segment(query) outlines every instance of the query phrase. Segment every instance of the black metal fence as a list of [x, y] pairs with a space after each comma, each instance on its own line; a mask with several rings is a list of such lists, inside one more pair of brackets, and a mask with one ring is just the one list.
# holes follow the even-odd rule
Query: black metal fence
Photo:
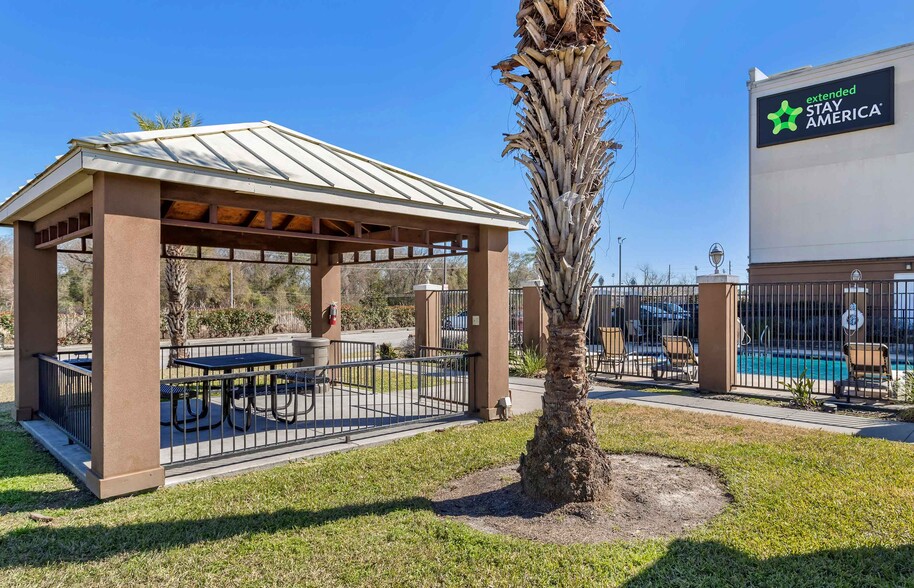
[[[462, 415], [469, 409], [469, 382], [473, 358], [463, 354], [435, 354], [431, 357], [384, 361], [352, 362], [347, 364], [165, 379], [161, 388], [168, 398], [162, 405], [162, 463], [168, 465], [278, 446], [344, 437], [365, 431]], [[372, 371], [371, 381], [352, 381], [354, 373], [365, 378], [366, 370]]]
[[[776, 389], [793, 380], [804, 378], [812, 379], [814, 392], [826, 394], [849, 392], [853, 395], [889, 399], [914, 400], [911, 388], [914, 384], [914, 281], [857, 281], [843, 282], [740, 284], [738, 292], [738, 321], [734, 335], [738, 339], [737, 384], [742, 387]], [[862, 361], [870, 364], [866, 370], [852, 363]], [[853, 353], [860, 354], [859, 358], [848, 357]]]
[[592, 371], [605, 374], [639, 376], [649, 376], [664, 363], [663, 336], [682, 336], [697, 344], [698, 324], [698, 285], [658, 285], [654, 286], [602, 286], [594, 288], [594, 304], [587, 332], [587, 341]]
[[523, 349], [523, 329], [524, 319], [523, 288], [510, 288], [508, 292], [509, 296], [509, 346], [513, 349]]
[[65, 358], [37, 355], [39, 374], [39, 414], [45, 419], [53, 423], [63, 431], [71, 441], [80, 445], [88, 450], [91, 446], [91, 406], [92, 374], [90, 370], [64, 360], [74, 356], [67, 354]]
[[[468, 289], [442, 290], [441, 309], [442, 348], [465, 348], [468, 342], [467, 335], [470, 318], [468, 314]], [[509, 288], [508, 292], [509, 310], [509, 344], [511, 348], [518, 349], [523, 348], [523, 288]]]
[[464, 289], [444, 290], [441, 294], [441, 345], [445, 348], [465, 348], [468, 342], [467, 335], [470, 318], [468, 314], [468, 290]]

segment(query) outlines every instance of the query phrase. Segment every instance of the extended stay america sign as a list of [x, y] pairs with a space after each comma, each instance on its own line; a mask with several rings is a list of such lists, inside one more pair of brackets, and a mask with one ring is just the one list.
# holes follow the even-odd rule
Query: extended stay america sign
[[757, 99], [757, 147], [763, 147], [894, 124], [894, 67], [866, 73]]

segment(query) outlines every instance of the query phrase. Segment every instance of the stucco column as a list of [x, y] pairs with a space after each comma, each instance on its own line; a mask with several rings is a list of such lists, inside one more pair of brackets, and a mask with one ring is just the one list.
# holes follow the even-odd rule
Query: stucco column
[[15, 405], [13, 416], [18, 421], [34, 419], [39, 407], [38, 384], [38, 362], [33, 355], [40, 353], [51, 355], [56, 354], [57, 342], [57, 258], [56, 248], [41, 250], [34, 248], [34, 225], [28, 222], [15, 222], [14, 227], [14, 277]]
[[725, 275], [708, 275], [698, 277], [699, 291], [699, 340], [698, 344], [699, 366], [699, 389], [709, 392], [729, 392], [735, 384], [737, 365], [737, 352], [739, 335], [737, 328], [737, 276]]
[[479, 227], [478, 249], [468, 253], [468, 336], [469, 352], [481, 354], [475, 360], [475, 373], [470, 376], [470, 401], [472, 410], [478, 410], [481, 418], [491, 420], [497, 418], [496, 404], [498, 400], [509, 395], [508, 384], [509, 309], [508, 290], [508, 230], [492, 227]]
[[91, 415], [91, 467], [87, 473], [86, 485], [100, 498], [109, 498], [158, 487], [164, 484], [164, 471], [160, 464], [159, 386], [160, 382], [160, 186], [158, 181], [101, 173], [93, 175], [93, 352]]
[[[334, 340], [341, 340], [341, 315], [337, 316], [336, 325], [330, 325], [330, 305], [335, 302], [340, 308], [341, 302], [341, 266], [332, 263], [331, 256], [329, 252], [329, 241], [317, 241], [316, 264], [311, 267], [311, 307], [312, 325], [311, 330], [312, 336]], [[331, 364], [338, 364], [340, 358], [334, 357], [335, 346], [331, 346], [331, 350], [329, 360]]]
[[522, 283], [523, 332], [523, 347], [537, 349], [540, 353], [545, 354], [548, 334], [548, 317], [541, 297], [542, 280], [533, 280]]
[[441, 348], [441, 325], [442, 321], [441, 312], [442, 285], [428, 284], [414, 285], [415, 307], [415, 338], [416, 354], [420, 356], [422, 347]]

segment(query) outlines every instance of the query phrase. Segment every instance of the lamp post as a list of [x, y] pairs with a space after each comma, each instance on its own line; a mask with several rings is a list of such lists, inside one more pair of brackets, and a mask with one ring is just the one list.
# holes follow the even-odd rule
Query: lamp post
[[624, 237], [618, 237], [618, 245], [619, 249], [618, 258], [619, 269], [618, 271], [619, 281], [619, 285], [622, 286], [622, 245], [626, 238]]
[[720, 243], [713, 243], [709, 251], [709, 258], [710, 262], [714, 268], [714, 274], [720, 274], [720, 267], [724, 261], [725, 255], [724, 249]]

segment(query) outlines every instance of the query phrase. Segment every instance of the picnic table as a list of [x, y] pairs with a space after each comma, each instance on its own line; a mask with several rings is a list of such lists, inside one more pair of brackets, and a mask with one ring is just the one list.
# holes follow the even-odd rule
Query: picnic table
[[[270, 406], [265, 409], [258, 409], [256, 402], [257, 389], [256, 376], [249, 376], [241, 394], [244, 404], [240, 407], [235, 405], [235, 388], [230, 379], [222, 384], [222, 418], [217, 422], [190, 428], [179, 425], [177, 419], [172, 419], [172, 424], [182, 432], [193, 432], [221, 427], [226, 420], [230, 426], [239, 431], [248, 430], [252, 422], [254, 412], [270, 410], [275, 418], [288, 422], [278, 411], [276, 375], [271, 373], [269, 386], [270, 396]], [[272, 372], [278, 365], [300, 363], [303, 357], [262, 352], [249, 352], [236, 354], [180, 358], [175, 360], [174, 364], [199, 369], [207, 376], [214, 372], [218, 373], [229, 374], [238, 369], [250, 369], [267, 366]], [[211, 381], [204, 381], [202, 388], [203, 406], [200, 413], [195, 414], [191, 413], [194, 421], [198, 422], [207, 416], [211, 402], [212, 386]], [[233, 409], [245, 410], [245, 423], [239, 427], [235, 422]], [[169, 390], [175, 407], [175, 394], [182, 394], [181, 390]]]

